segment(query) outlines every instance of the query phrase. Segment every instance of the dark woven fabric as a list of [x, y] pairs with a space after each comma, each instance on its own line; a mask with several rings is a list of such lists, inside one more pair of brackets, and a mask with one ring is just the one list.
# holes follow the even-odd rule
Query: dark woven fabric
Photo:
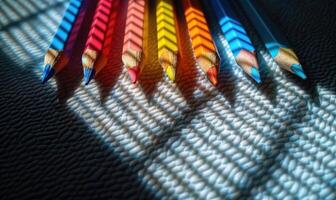
[[113, 36], [114, 49], [110, 56], [110, 62], [89, 86], [83, 87], [80, 62], [80, 56], [93, 12], [87, 13], [86, 24], [77, 43], [78, 51], [65, 70], [43, 86], [40, 79], [43, 55], [62, 15], [67, 0], [0, 0], [0, 199], [335, 199], [336, 173], [336, 99], [336, 44], [335, 0], [257, 0], [260, 4], [287, 37], [300, 58], [309, 80], [304, 81], [280, 69], [270, 58], [253, 28], [243, 14], [238, 12], [260, 54], [262, 84], [257, 85], [235, 64], [227, 45], [208, 7], [204, 5], [222, 61], [219, 86], [215, 88], [209, 84], [199, 69], [195, 67], [181, 9], [177, 9], [180, 25], [181, 55], [177, 83], [173, 84], [165, 77], [157, 61], [154, 2], [150, 0], [149, 7], [145, 59], [140, 82], [136, 85], [131, 85], [120, 59], [126, 10], [126, 1], [122, 0], [117, 24], [119, 28]]

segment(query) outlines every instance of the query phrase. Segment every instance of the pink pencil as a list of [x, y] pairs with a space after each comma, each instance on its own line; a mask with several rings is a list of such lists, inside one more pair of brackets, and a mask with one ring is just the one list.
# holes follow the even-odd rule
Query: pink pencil
[[140, 70], [140, 66], [139, 65], [141, 61], [142, 54], [143, 48], [143, 36], [144, 20], [145, 4], [145, 0], [129, 0], [128, 5], [127, 18], [125, 32], [123, 50], [122, 60], [128, 72], [132, 83], [134, 83], [137, 81]]
[[[86, 47], [83, 54], [82, 59], [84, 75], [84, 80], [85, 84], [88, 84], [92, 75], [94, 66], [99, 56], [101, 56], [103, 49], [103, 45], [106, 38], [106, 34], [108, 26], [109, 20], [112, 10], [111, 11], [113, 0], [100, 0], [95, 11], [93, 22], [86, 42]], [[98, 71], [94, 72], [98, 74]]]

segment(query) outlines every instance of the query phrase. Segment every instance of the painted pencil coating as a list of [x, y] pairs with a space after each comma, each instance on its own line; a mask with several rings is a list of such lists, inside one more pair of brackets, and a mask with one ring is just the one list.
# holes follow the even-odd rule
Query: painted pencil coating
[[183, 3], [184, 8], [184, 12], [188, 28], [189, 35], [191, 39], [193, 51], [198, 64], [204, 72], [208, 77], [208, 78], [212, 84], [216, 85], [218, 81], [217, 80], [218, 57], [216, 49], [211, 35], [209, 29], [208, 24], [205, 18], [204, 14], [200, 8], [198, 0], [184, 0]]
[[[82, 58], [84, 77], [84, 84], [88, 84], [90, 80], [94, 70], [94, 66], [99, 56], [102, 55], [104, 42], [108, 26], [109, 20], [112, 10], [112, 6], [113, 0], [100, 0], [95, 11], [94, 17], [86, 43], [86, 47], [83, 54]], [[98, 71], [94, 72], [98, 74]]]
[[142, 55], [143, 49], [144, 16], [145, 10], [145, 0], [130, 0], [128, 3], [128, 7], [126, 24], [124, 40], [122, 60], [124, 64], [127, 69], [132, 83], [134, 83], [137, 81], [140, 70], [140, 66], [139, 66]]
[[[45, 82], [49, 79], [52, 74], [58, 72], [62, 69], [54, 69], [54, 67], [60, 56], [63, 55], [68, 57], [71, 55], [64, 55], [65, 46], [66, 46], [68, 40], [74, 24], [75, 23], [81, 8], [83, 0], [71, 0], [66, 10], [58, 28], [53, 38], [45, 56], [44, 61], [44, 70], [42, 76], [42, 81]], [[65, 52], [65, 53], [69, 53], [70, 52]]]
[[158, 53], [159, 61], [161, 65], [165, 71], [170, 80], [174, 81], [175, 79], [176, 68], [177, 60], [178, 47], [177, 42], [175, 20], [174, 8], [172, 0], [157, 0], [156, 11], [157, 28], [158, 46]]
[[224, 35], [229, 44], [231, 50], [235, 58], [238, 65], [241, 66], [244, 71], [253, 78], [257, 82], [260, 84], [261, 80], [259, 72], [259, 68], [255, 53], [255, 49], [249, 37], [246, 32], [245, 28], [244, 28], [235, 14], [230, 4], [227, 0], [209, 0], [210, 3], [214, 10], [215, 14], [219, 21], [219, 24]]
[[257, 7], [255, 3], [253, 3], [249, 0], [238, 0], [239, 4], [244, 10], [258, 32], [266, 47], [274, 60], [284, 69], [293, 73], [297, 75], [303, 79], [306, 79], [306, 76], [303, 71], [302, 67], [299, 62], [298, 58], [294, 52], [289, 46], [287, 41], [283, 35], [279, 31], [269, 18], [262, 12], [262, 10]]

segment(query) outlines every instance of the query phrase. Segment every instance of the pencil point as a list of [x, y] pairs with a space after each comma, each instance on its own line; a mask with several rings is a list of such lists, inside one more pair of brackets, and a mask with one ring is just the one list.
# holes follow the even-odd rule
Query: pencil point
[[88, 85], [91, 79], [91, 77], [93, 73], [93, 69], [91, 68], [84, 68], [84, 84], [87, 85]]
[[256, 67], [252, 67], [251, 70], [251, 76], [257, 83], [261, 83], [261, 79], [259, 71]]
[[244, 49], [240, 51], [236, 58], [237, 64], [242, 67], [243, 70], [258, 83], [262, 82], [261, 81], [261, 80], [258, 68], [258, 63], [256, 58], [255, 53], [254, 53]]
[[307, 79], [307, 78], [303, 70], [301, 65], [299, 64], [293, 64], [291, 67], [292, 72], [303, 79]]
[[217, 75], [218, 75], [217, 70], [215, 66], [213, 66], [206, 72], [208, 73], [206, 73], [209, 80], [212, 84], [216, 86], [218, 82]]
[[137, 67], [128, 68], [128, 73], [132, 83], [133, 83], [133, 84], [137, 82], [138, 78], [138, 75], [140, 71], [140, 67], [139, 66], [135, 66]]
[[173, 66], [169, 65], [168, 67], [167, 65], [166, 72], [166, 73], [171, 81], [175, 81], [175, 70]]
[[42, 83], [46, 83], [50, 78], [53, 70], [52, 71], [52, 66], [50, 64], [46, 64], [44, 67], [43, 73], [42, 76]]

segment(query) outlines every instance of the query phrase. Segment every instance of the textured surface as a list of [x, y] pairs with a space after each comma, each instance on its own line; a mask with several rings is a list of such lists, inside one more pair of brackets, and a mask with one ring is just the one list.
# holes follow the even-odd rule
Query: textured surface
[[[145, 59], [139, 85], [130, 85], [127, 74], [122, 67], [120, 57], [122, 48], [124, 20], [117, 20], [119, 28], [113, 39], [114, 49], [109, 63], [88, 87], [83, 88], [79, 52], [61, 74], [44, 86], [40, 81], [42, 58], [64, 9], [65, 0], [0, 0], [0, 131], [0, 199], [152, 199], [156, 198], [175, 199], [285, 199], [335, 199], [336, 173], [336, 133], [335, 116], [336, 68], [335, 45], [336, 21], [329, 16], [333, 16], [336, 6], [334, 1], [268, 0], [258, 0], [287, 36], [301, 60], [309, 81], [302, 81], [290, 74], [281, 70], [270, 58], [261, 44], [252, 27], [241, 17], [260, 53], [262, 84], [257, 86], [234, 62], [232, 54], [228, 53], [228, 46], [215, 23], [211, 22], [222, 61], [220, 77], [221, 84], [216, 88], [212, 87], [198, 69], [191, 67], [195, 63], [191, 58], [190, 45], [180, 9], [178, 17], [182, 24], [179, 37], [183, 44], [178, 71], [177, 84], [171, 84], [164, 75], [157, 59], [154, 3], [149, 4], [149, 23], [146, 23]], [[84, 27], [82, 36], [78, 44], [78, 49], [83, 49], [88, 27]], [[124, 19], [126, 14], [126, 2], [122, 1], [118, 19]]]

